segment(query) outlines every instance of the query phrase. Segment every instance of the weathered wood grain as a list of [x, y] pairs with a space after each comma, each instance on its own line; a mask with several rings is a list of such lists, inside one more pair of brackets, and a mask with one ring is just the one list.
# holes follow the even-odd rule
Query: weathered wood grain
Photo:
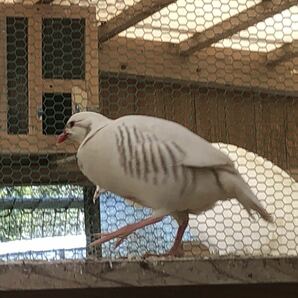
[[255, 103], [255, 116], [257, 151], [260, 155], [264, 156], [275, 164], [286, 170], [288, 168], [287, 163], [286, 138], [286, 134], [287, 118], [286, 112], [287, 98], [280, 98], [263, 94], [258, 97]]
[[226, 114], [225, 107], [227, 99], [223, 90], [211, 88], [206, 88], [202, 87], [197, 89], [195, 93], [195, 100], [196, 122], [196, 130], [199, 135], [211, 142], [222, 142], [227, 143], [227, 133]]
[[[207, 85], [210, 87], [225, 87], [230, 86], [240, 89], [254, 90], [258, 89], [270, 93], [297, 94], [298, 90], [298, 76], [289, 71], [288, 66], [282, 63], [269, 70], [266, 64], [267, 54], [227, 48], [220, 48], [210, 47], [186, 57], [182, 57], [178, 55], [177, 45], [168, 43], [148, 41], [139, 39], [129, 39], [121, 37], [116, 37], [101, 45], [99, 52], [99, 67], [101, 72], [143, 76], [158, 79], [168, 79], [186, 82], [190, 82]], [[292, 66], [294, 67], [298, 64], [294, 62]]]
[[226, 123], [228, 139], [228, 143], [236, 145], [244, 148], [249, 151], [256, 152], [256, 127], [259, 123], [256, 123], [255, 117], [254, 102], [253, 93], [247, 92], [225, 92], [226, 102]]
[[200, 285], [233, 284], [245, 284], [287, 282], [297, 282], [298, 278], [298, 258], [232, 258], [210, 259], [189, 258], [177, 259], [150, 258], [146, 260], [140, 260], [132, 261], [122, 260], [112, 261], [106, 260], [92, 261], [36, 262], [4, 263], [0, 264], [0, 290], [43, 289], [94, 288], [107, 287], [126, 287], [130, 286], [137, 287], [149, 286]]
[[286, 43], [282, 46], [279, 48], [275, 49], [275, 50], [268, 53], [267, 54], [267, 62], [266, 62], [268, 66], [275, 66], [281, 63], [289, 60], [294, 58], [298, 56], [298, 42], [297, 40], [290, 43]]

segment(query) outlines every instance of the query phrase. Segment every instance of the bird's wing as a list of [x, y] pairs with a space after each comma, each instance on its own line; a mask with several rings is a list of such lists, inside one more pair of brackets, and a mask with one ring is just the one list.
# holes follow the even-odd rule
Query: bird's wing
[[152, 117], [142, 116], [126, 116], [116, 120], [116, 137], [118, 150], [122, 159], [121, 163], [128, 169], [135, 166], [137, 172], [144, 164], [144, 168], [149, 167], [156, 172], [158, 167], [166, 173], [168, 166], [179, 166], [183, 165], [189, 167], [219, 167], [228, 165], [232, 165], [232, 161], [224, 154], [215, 148], [208, 142], [184, 127], [174, 122]]

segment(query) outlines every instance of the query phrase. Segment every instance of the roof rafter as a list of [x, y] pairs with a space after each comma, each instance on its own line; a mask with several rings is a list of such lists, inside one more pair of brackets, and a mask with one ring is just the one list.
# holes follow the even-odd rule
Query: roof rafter
[[136, 24], [146, 18], [165, 7], [176, 1], [177, 0], [142, 0], [134, 5], [129, 7], [122, 12], [118, 15], [107, 22], [99, 26], [99, 42], [104, 42], [111, 38], [130, 27]]
[[36, 4], [50, 4], [54, 2], [54, 0], [38, 0], [38, 1], [34, 3]]
[[279, 92], [283, 94], [297, 94], [298, 90], [298, 76], [293, 76], [286, 66], [280, 64], [270, 72], [266, 64], [266, 53], [261, 53], [223, 48], [209, 47], [188, 57], [184, 57], [177, 55], [176, 45], [168, 43], [152, 41], [148, 41], [140, 39], [129, 39], [122, 37], [116, 37], [112, 40], [103, 44], [99, 51], [99, 64], [101, 72], [111, 72], [165, 79], [193, 82], [217, 86], [232, 86], [236, 88], [256, 88], [274, 93]]
[[298, 57], [298, 40], [297, 40], [290, 43], [285, 43], [282, 47], [275, 49], [277, 50], [272, 51], [267, 54], [267, 62], [266, 62], [268, 66], [276, 66], [276, 65], [289, 60], [295, 57]]
[[212, 44], [217, 42], [251, 26], [286, 9], [294, 5], [298, 4], [298, 0], [263, 0], [262, 2], [241, 12], [240, 13], [209, 28], [202, 32], [195, 33], [192, 37], [180, 43], [179, 49], [180, 55], [189, 55], [193, 53], [209, 46]]

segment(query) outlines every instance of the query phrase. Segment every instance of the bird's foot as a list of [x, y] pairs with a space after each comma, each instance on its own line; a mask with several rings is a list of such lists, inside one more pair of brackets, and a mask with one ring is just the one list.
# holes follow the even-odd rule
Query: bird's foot
[[147, 253], [143, 255], [143, 258], [154, 257], [182, 257], [184, 256], [184, 252], [182, 248], [172, 248], [166, 253], [161, 254]]
[[148, 225], [153, 224], [162, 220], [164, 216], [160, 216], [162, 217], [150, 217], [142, 220], [136, 223], [127, 225], [128, 226], [123, 227], [116, 231], [109, 233], [103, 233], [95, 234], [95, 237], [99, 237], [100, 238], [96, 240], [91, 243], [90, 242], [90, 246], [100, 245], [110, 240], [117, 238], [119, 238], [116, 243], [116, 247], [120, 245], [126, 237], [135, 231]]
[[95, 204], [96, 201], [100, 195], [102, 193], [106, 192], [106, 190], [97, 185], [96, 188], [96, 189], [93, 196], [93, 203]]
[[109, 233], [97, 233], [93, 235], [95, 238], [99, 238], [94, 241], [90, 243], [90, 246], [100, 245], [110, 240], [117, 238], [117, 242], [116, 243], [115, 248], [118, 247], [129, 234], [130, 233], [126, 232], [123, 228], [116, 231]]
[[[125, 240], [128, 235], [122, 234], [123, 235], [119, 235], [115, 238], [117, 238], [117, 240], [115, 244], [115, 248], [116, 248]], [[96, 233], [92, 235], [94, 236], [94, 238], [98, 239], [98, 238], [102, 239], [102, 238], [109, 237], [111, 233]], [[105, 241], [101, 243], [99, 243], [97, 244], [101, 244], [105, 242], [109, 240], [106, 240], [106, 241], [102, 240]]]

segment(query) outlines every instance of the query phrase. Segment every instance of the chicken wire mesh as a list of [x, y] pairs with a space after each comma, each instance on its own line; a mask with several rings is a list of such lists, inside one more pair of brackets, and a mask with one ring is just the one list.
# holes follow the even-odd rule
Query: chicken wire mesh
[[1, 165], [0, 174], [0, 260], [33, 259], [72, 259], [90, 257], [121, 257], [140, 256], [147, 252], [163, 253], [171, 247], [178, 225], [170, 216], [159, 223], [135, 232], [116, 250], [112, 241], [94, 249], [87, 246], [98, 232], [111, 232], [127, 224], [138, 221], [150, 215], [151, 210], [137, 206], [110, 192], [104, 192], [94, 205], [92, 199], [95, 188], [79, 171], [74, 156], [77, 146], [73, 144], [58, 146], [54, 142], [72, 113], [89, 109], [98, 111], [113, 119], [128, 114], [142, 114], [156, 116], [179, 122], [206, 139], [230, 157], [239, 171], [269, 212], [275, 216], [274, 224], [269, 224], [258, 218], [252, 219], [235, 199], [217, 204], [213, 209], [198, 215], [191, 215], [182, 245], [185, 256], [220, 256], [225, 255], [282, 256], [297, 255], [298, 239], [297, 205], [298, 195], [297, 187], [298, 161], [297, 153], [298, 85], [297, 67], [298, 10], [297, 1], [213, 1], [209, 0], [77, 1], [21, 1], [0, 0], [0, 154]]

